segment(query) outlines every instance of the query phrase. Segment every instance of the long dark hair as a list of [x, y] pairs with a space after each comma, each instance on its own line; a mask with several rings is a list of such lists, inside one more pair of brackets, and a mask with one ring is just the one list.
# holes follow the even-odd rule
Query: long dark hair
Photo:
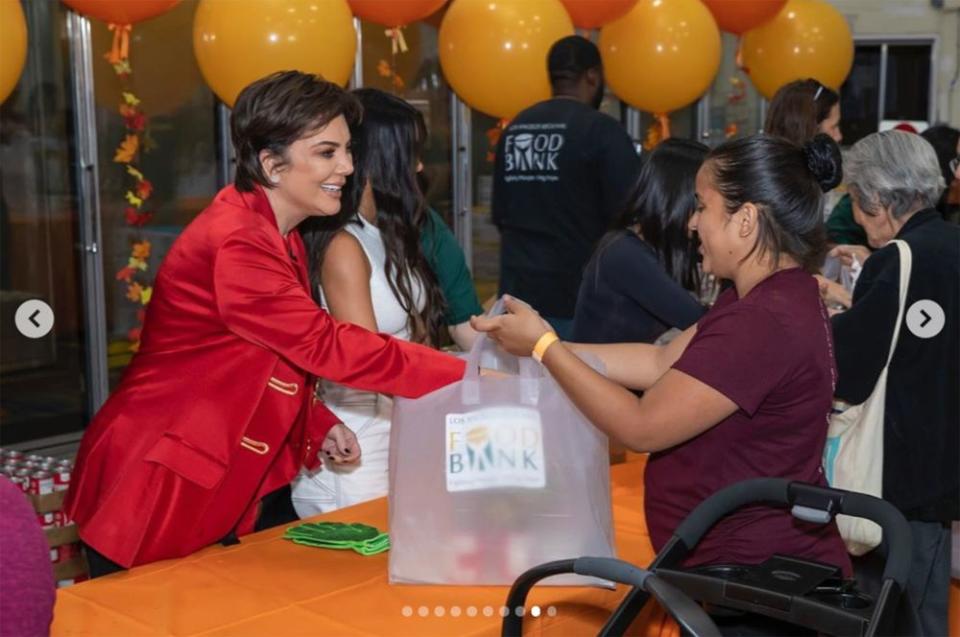
[[770, 135], [782, 137], [798, 145], [807, 144], [818, 132], [820, 123], [827, 119], [833, 106], [840, 102], [838, 93], [814, 79], [806, 79], [792, 82], [780, 88], [774, 96], [769, 107], [763, 131]]
[[[364, 88], [352, 92], [363, 108], [362, 121], [352, 130], [352, 146], [354, 154], [354, 172], [348, 182], [341, 211], [333, 218], [321, 219], [308, 225], [304, 235], [310, 257], [311, 282], [314, 289], [319, 287], [323, 258], [332, 235], [358, 213], [365, 185], [370, 184], [377, 209], [377, 225], [384, 243], [386, 255], [386, 276], [394, 296], [409, 317], [412, 341], [440, 346], [445, 331], [444, 314], [445, 302], [435, 274], [429, 266], [420, 248], [420, 237], [428, 220], [426, 203], [417, 179], [417, 167], [427, 135], [426, 125], [421, 113], [402, 99], [376, 89]], [[416, 300], [417, 278], [422, 285], [426, 300], [423, 311], [418, 310]]]
[[782, 254], [790, 255], [807, 271], [813, 273], [821, 267], [826, 250], [826, 236], [822, 212], [822, 193], [836, 187], [842, 179], [841, 155], [838, 145], [826, 134], [818, 134], [801, 148], [783, 138], [766, 135], [756, 135], [724, 143], [711, 151], [707, 158], [716, 189], [723, 196], [728, 214], [733, 214], [747, 203], [753, 203], [760, 210], [758, 239], [751, 253], [768, 254], [773, 263], [777, 263]]
[[672, 137], [659, 144], [650, 154], [642, 169], [635, 188], [622, 215], [615, 222], [612, 233], [601, 243], [601, 251], [614, 237], [636, 225], [645, 242], [652, 247], [668, 275], [684, 288], [693, 291], [699, 290], [696, 243], [688, 234], [687, 224], [695, 205], [695, 183], [696, 175], [709, 150], [706, 146], [695, 141]]

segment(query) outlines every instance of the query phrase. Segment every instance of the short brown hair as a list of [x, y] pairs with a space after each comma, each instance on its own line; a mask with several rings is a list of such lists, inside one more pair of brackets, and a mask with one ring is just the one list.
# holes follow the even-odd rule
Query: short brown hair
[[260, 163], [259, 154], [265, 149], [277, 157], [285, 158], [287, 147], [310, 132], [317, 130], [342, 114], [352, 128], [359, 120], [362, 110], [357, 100], [338, 85], [324, 80], [320, 76], [294, 71], [280, 71], [267, 76], [248, 85], [240, 92], [231, 115], [231, 135], [236, 155], [236, 171], [234, 183], [238, 191], [247, 192], [254, 190], [256, 183], [269, 189], [271, 185]]
[[814, 79], [806, 79], [792, 82], [780, 88], [774, 96], [769, 107], [764, 127], [766, 134], [785, 138], [795, 144], [801, 146], [811, 141], [818, 132], [818, 125], [829, 117], [832, 107], [839, 102], [839, 94]]

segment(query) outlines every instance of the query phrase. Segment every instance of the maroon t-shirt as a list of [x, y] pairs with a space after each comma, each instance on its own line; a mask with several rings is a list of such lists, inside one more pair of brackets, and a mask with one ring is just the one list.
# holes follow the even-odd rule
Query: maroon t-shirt
[[[647, 522], [654, 546], [659, 550], [684, 518], [703, 500], [729, 484], [757, 477], [778, 477], [826, 486], [821, 463], [836, 375], [829, 318], [819, 296], [817, 282], [800, 268], [775, 272], [740, 299], [733, 287], [722, 294], [711, 311], [700, 320], [696, 334], [674, 367], [729, 397], [740, 409], [701, 435], [672, 448], [652, 455], [646, 469], [645, 505]], [[834, 524], [823, 526], [800, 522], [785, 508], [754, 506], [738, 510], [718, 523], [697, 545], [686, 564], [727, 563], [758, 564], [776, 553], [813, 559], [842, 567], [849, 575], [850, 561]]]

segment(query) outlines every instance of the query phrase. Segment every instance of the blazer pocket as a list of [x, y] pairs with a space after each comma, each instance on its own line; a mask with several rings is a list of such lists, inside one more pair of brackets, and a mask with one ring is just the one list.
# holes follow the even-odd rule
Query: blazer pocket
[[159, 464], [172, 471], [186, 480], [208, 490], [215, 488], [222, 480], [226, 472], [227, 466], [223, 463], [202, 451], [188, 445], [181, 440], [164, 434], [146, 455], [144, 460]]

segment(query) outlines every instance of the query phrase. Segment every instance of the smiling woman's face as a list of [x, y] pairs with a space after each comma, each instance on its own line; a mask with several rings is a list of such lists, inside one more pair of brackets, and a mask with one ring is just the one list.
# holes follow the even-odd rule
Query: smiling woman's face
[[296, 141], [288, 147], [286, 164], [274, 166], [265, 158], [266, 171], [272, 183], [274, 194], [282, 197], [287, 205], [307, 216], [331, 216], [340, 212], [342, 191], [347, 178], [353, 171], [353, 162], [350, 147], [351, 136], [348, 124], [343, 116], [338, 116], [322, 128]]
[[707, 161], [699, 169], [696, 179], [696, 202], [694, 212], [688, 223], [688, 230], [697, 232], [700, 240], [700, 251], [703, 257], [702, 268], [705, 273], [710, 273], [720, 278], [731, 278], [737, 267], [743, 247], [733, 224], [734, 216], [727, 212], [726, 205], [722, 195], [716, 188], [713, 182], [712, 161]]

